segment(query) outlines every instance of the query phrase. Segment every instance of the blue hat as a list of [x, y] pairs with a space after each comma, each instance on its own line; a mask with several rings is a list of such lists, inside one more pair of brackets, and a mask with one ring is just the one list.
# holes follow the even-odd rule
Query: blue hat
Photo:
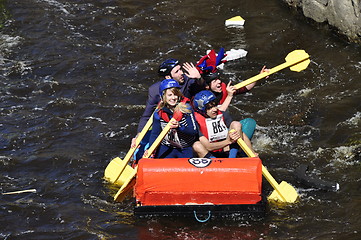
[[162, 63], [159, 67], [158, 72], [159, 75], [164, 77], [168, 75], [172, 75], [170, 73], [173, 68], [180, 63], [179, 62], [179, 61], [175, 59], [171, 58], [172, 59], [168, 59]]
[[200, 112], [205, 112], [206, 110], [206, 105], [211, 102], [215, 100], [216, 98], [214, 94], [211, 91], [207, 90], [203, 90], [195, 95], [193, 101], [193, 105], [196, 109], [197, 110], [202, 111]]
[[159, 93], [162, 98], [163, 96], [164, 89], [165, 90], [171, 88], [179, 88], [179, 89], [181, 88], [179, 84], [176, 80], [172, 79], [164, 79], [161, 83], [159, 89]]

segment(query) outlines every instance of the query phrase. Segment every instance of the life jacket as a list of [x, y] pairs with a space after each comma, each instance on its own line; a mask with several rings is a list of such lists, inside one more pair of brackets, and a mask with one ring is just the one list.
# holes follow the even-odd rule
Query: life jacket
[[223, 104], [228, 94], [226, 89], [227, 87], [227, 86], [223, 81], [221, 84], [222, 91], [222, 95], [221, 99], [220, 99], [218, 104], [221, 105]]
[[[221, 141], [227, 138], [228, 133], [228, 129], [225, 123], [224, 118], [222, 112], [218, 110], [217, 117], [213, 119], [205, 116], [198, 112], [195, 112], [196, 121], [198, 122], [200, 129], [200, 130], [205, 137], [210, 141], [208, 142], [214, 142]], [[223, 148], [212, 151], [215, 152], [221, 151], [224, 149]]]
[[[183, 133], [177, 129], [170, 129], [170, 130], [167, 135], [166, 135], [162, 141], [162, 144], [166, 146], [178, 148], [182, 148], [190, 146], [194, 143], [195, 139], [195, 135], [191, 135], [191, 136]], [[162, 128], [164, 128], [169, 121], [170, 121], [170, 117], [169, 116], [173, 113], [167, 108], [163, 108], [158, 110], [158, 115], [159, 115]], [[180, 114], [178, 122], [183, 125], [186, 124], [186, 118], [183, 112]], [[185, 104], [190, 102], [189, 98], [183, 97], [180, 102]]]

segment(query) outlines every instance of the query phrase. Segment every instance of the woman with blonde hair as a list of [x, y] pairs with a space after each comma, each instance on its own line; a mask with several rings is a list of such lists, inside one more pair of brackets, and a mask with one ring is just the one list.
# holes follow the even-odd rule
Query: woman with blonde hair
[[180, 90], [180, 86], [178, 82], [173, 79], [166, 79], [161, 82], [159, 89], [161, 100], [158, 110], [155, 113], [153, 117], [153, 125], [150, 137], [149, 144], [150, 147], [162, 130], [172, 118], [175, 111], [180, 111], [182, 114], [181, 120], [177, 121], [173, 119], [171, 123], [171, 128], [169, 132], [162, 141], [155, 154], [155, 158], [189, 158], [193, 157], [193, 151], [192, 146], [195, 141], [198, 140], [198, 129], [190, 102], [188, 98], [184, 97]]

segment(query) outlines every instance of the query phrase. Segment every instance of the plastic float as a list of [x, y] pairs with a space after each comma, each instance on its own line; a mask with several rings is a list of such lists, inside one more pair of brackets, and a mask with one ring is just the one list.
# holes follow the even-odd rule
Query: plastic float
[[134, 193], [136, 204], [134, 211], [136, 216], [193, 216], [199, 221], [206, 221], [212, 216], [222, 216], [230, 214], [245, 217], [256, 218], [263, 217], [265, 212], [265, 202], [262, 196], [262, 161], [257, 157], [253, 158], [209, 158], [151, 159], [145, 158], [140, 160], [138, 164], [136, 182], [134, 189]]
[[245, 20], [240, 16], [237, 16], [233, 17], [229, 19], [228, 18], [225, 22], [225, 26], [243, 26], [245, 22]]

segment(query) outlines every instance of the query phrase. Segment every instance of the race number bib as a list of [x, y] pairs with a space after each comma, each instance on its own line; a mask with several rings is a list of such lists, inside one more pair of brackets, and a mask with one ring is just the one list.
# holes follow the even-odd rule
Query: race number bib
[[225, 124], [222, 117], [222, 114], [219, 114], [215, 119], [207, 118], [206, 120], [206, 124], [208, 133], [208, 137], [210, 142], [213, 142], [226, 139], [228, 133], [228, 129]]

